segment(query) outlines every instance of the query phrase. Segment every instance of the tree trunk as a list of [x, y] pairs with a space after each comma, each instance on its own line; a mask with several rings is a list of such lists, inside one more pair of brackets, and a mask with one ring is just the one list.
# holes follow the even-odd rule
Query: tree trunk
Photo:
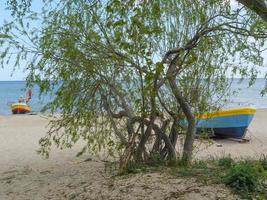
[[147, 127], [145, 132], [141, 137], [139, 144], [137, 148], [136, 155], [136, 159], [139, 161], [143, 160], [142, 152], [143, 154], [145, 150], [145, 143], [146, 143], [148, 139], [151, 134], [152, 130], [152, 125], [148, 125], [148, 127]]
[[169, 138], [158, 126], [154, 124], [153, 127], [154, 130], [164, 142], [166, 147], [167, 147], [168, 151], [168, 156], [170, 160], [176, 160], [177, 156], [176, 154], [176, 150], [174, 146], [172, 144]]
[[157, 135], [154, 143], [152, 149], [152, 154], [160, 153], [160, 148], [162, 139], [161, 138], [159, 135]]
[[191, 111], [190, 107], [182, 95], [175, 81], [175, 77], [173, 75], [175, 70], [175, 66], [170, 66], [169, 71], [168, 69], [167, 77], [172, 91], [177, 101], [181, 107], [182, 110], [186, 117], [188, 124], [188, 126], [185, 140], [184, 145], [184, 147], [182, 159], [187, 165], [191, 160], [192, 158], [193, 146], [195, 135], [196, 130], [195, 129], [195, 120], [194, 116]]
[[164, 142], [168, 150], [169, 156], [170, 159], [174, 159], [178, 158], [176, 156], [176, 150], [174, 146], [172, 144], [169, 137], [165, 134], [161, 128], [162, 127], [160, 127], [156, 124], [155, 123], [151, 124], [151, 122], [149, 120], [140, 118], [141, 117], [137, 117], [136, 116], [135, 121], [138, 121], [140, 124], [142, 120], [144, 124], [145, 123], [146, 126], [152, 125], [152, 128], [156, 134], [157, 134], [160, 139], [161, 137]]
[[179, 122], [177, 119], [175, 119], [172, 125], [170, 136], [169, 136], [172, 143], [174, 147], [176, 146], [178, 138], [178, 131], [177, 127]]
[[131, 136], [131, 138], [128, 144], [127, 145], [123, 155], [121, 158], [120, 163], [119, 174], [123, 174], [126, 171], [127, 167], [128, 164], [131, 158], [134, 151], [135, 141], [138, 134], [139, 130], [141, 126], [141, 124], [135, 133], [134, 131]]

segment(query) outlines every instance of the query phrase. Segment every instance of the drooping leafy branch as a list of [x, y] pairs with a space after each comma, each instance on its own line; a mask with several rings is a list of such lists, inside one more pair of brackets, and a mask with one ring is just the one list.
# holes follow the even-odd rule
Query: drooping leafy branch
[[61, 112], [61, 116], [51, 122], [51, 128], [47, 135], [40, 140], [41, 153], [47, 153], [53, 142], [61, 148], [70, 147], [80, 139], [85, 141], [85, 147], [81, 150], [97, 153], [105, 152], [121, 159], [121, 171], [125, 169], [129, 160], [147, 161], [156, 155], [163, 159], [175, 159], [182, 153], [177, 151], [178, 141], [183, 139], [183, 160], [189, 163], [192, 157], [196, 121], [193, 113], [200, 113], [218, 108], [227, 97], [229, 81], [228, 76], [235, 74], [251, 78], [251, 85], [257, 75], [257, 67], [261, 66], [263, 61], [261, 54], [265, 41], [267, 24], [243, 8], [231, 8], [230, 2], [221, 0], [212, 1], [162, 0], [146, 1], [128, 0], [123, 2], [116, 0], [102, 1], [64, 1], [45, 1], [43, 11], [38, 14], [30, 11], [16, 17], [14, 21], [6, 24], [1, 28], [0, 44], [4, 50], [1, 55], [3, 65], [9, 61], [15, 60], [15, 67], [21, 64], [23, 60], [27, 60], [28, 82], [39, 86], [42, 92], [55, 91], [55, 99], [45, 107], [52, 112]]

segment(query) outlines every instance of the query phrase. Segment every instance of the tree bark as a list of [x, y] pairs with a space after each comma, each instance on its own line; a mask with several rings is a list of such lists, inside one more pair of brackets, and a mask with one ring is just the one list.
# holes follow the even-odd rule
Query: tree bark
[[122, 144], [126, 145], [127, 143], [127, 141], [123, 134], [119, 131], [113, 118], [111, 109], [110, 108], [108, 103], [107, 98], [106, 96], [102, 95], [102, 99], [104, 104], [104, 107], [107, 113], [110, 120], [115, 133], [118, 137], [120, 140]]
[[131, 136], [131, 138], [128, 144], [127, 145], [123, 155], [121, 158], [120, 163], [119, 174], [123, 174], [127, 168], [127, 166], [131, 158], [134, 151], [135, 141], [138, 133], [141, 126], [140, 124], [136, 132], [134, 132]]
[[147, 127], [145, 132], [141, 137], [139, 144], [137, 148], [136, 157], [137, 160], [139, 161], [143, 160], [142, 154], [145, 150], [145, 143], [146, 143], [148, 139], [151, 134], [152, 129], [152, 125], [148, 125], [148, 127]]
[[160, 149], [162, 138], [158, 135], [157, 135], [154, 143], [152, 149], [152, 154], [160, 153]]
[[154, 130], [164, 142], [168, 150], [168, 152], [170, 160], [175, 160], [177, 158], [176, 154], [176, 150], [174, 146], [172, 144], [169, 138], [157, 125], [153, 124], [153, 128]]
[[172, 144], [169, 138], [162, 130], [157, 124], [153, 123], [152, 124], [149, 120], [140, 118], [141, 117], [135, 117], [134, 120], [139, 122], [140, 124], [141, 122], [141, 121], [147, 126], [152, 125], [152, 128], [157, 135], [161, 138], [162, 138], [162, 139], [166, 145], [167, 149], [168, 147], [169, 158], [172, 159], [176, 159], [177, 155], [176, 157], [176, 152], [175, 148]]
[[172, 125], [171, 132], [169, 137], [174, 147], [176, 146], [178, 137], [178, 131], [177, 127], [179, 122], [177, 119], [175, 119]]
[[172, 91], [177, 101], [181, 107], [182, 110], [186, 117], [188, 124], [188, 126], [185, 140], [184, 145], [184, 147], [182, 159], [186, 164], [190, 162], [192, 158], [193, 149], [193, 145], [195, 136], [196, 129], [195, 131], [195, 120], [194, 116], [191, 111], [190, 107], [182, 95], [176, 83], [174, 75], [175, 73], [175, 65], [173, 65], [171, 64], [167, 73], [167, 77]]

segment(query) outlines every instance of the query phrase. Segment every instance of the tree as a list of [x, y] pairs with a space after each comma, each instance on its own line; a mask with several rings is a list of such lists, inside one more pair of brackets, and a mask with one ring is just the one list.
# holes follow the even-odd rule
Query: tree
[[81, 153], [87, 151], [98, 153], [105, 151], [121, 160], [121, 171], [125, 169], [129, 160], [146, 161], [156, 156], [166, 160], [174, 160], [181, 155], [177, 150], [180, 140], [184, 141], [182, 158], [186, 164], [190, 162], [192, 156], [196, 122], [194, 114], [216, 109], [222, 102], [221, 97], [226, 94], [229, 83], [227, 73], [238, 74], [250, 78], [252, 85], [257, 75], [257, 66], [262, 66], [263, 59], [260, 54], [264, 45], [267, 24], [243, 8], [232, 9], [229, 2], [222, 0], [209, 1], [165, 0], [146, 1], [128, 0], [124, 2], [112, 0], [106, 2], [78, 0], [74, 1], [67, 0], [63, 1], [45, 1], [43, 12], [38, 14], [26, 9], [17, 15], [17, 6], [13, 6], [15, 21], [6, 24], [1, 28], [0, 43], [5, 50], [1, 54], [2, 64], [16, 56], [15, 67], [21, 64], [21, 60], [27, 60], [26, 69], [30, 72], [27, 79], [29, 84], [37, 84], [43, 92], [55, 91], [55, 97], [45, 108], [52, 112], [62, 111], [60, 117], [51, 121], [51, 128], [47, 135], [40, 140], [41, 153], [47, 154], [53, 142], [60, 148], [69, 148], [81, 139], [86, 143]]
[[267, 22], [267, 4], [266, 0], [236, 0], [240, 3], [249, 8], [260, 16], [263, 20]]

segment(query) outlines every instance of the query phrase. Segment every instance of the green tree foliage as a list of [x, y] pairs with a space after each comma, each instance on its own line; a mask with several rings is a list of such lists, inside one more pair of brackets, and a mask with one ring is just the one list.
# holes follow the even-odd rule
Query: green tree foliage
[[[192, 156], [195, 127], [194, 113], [200, 113], [218, 108], [225, 98], [229, 88], [228, 74], [239, 74], [243, 77], [249, 77], [252, 85], [257, 75], [257, 66], [261, 66], [263, 61], [261, 54], [266, 36], [267, 24], [245, 8], [231, 8], [229, 1], [221, 0], [198, 1], [192, 0], [167, 0], [139, 1], [135, 0], [83, 1], [59, 0], [57, 1], [44, 1], [42, 12], [37, 14], [29, 9], [18, 15], [13, 8], [15, 20], [7, 23], [0, 30], [0, 43], [2, 47], [1, 62], [4, 65], [15, 58], [15, 68], [27, 60], [25, 68], [29, 73], [27, 79], [29, 84], [36, 84], [41, 87], [41, 92], [57, 91], [55, 97], [45, 108], [51, 112], [61, 111], [61, 116], [51, 121], [51, 128], [47, 135], [40, 140], [41, 148], [40, 152], [46, 154], [53, 143], [62, 148], [69, 148], [79, 140], [84, 140], [86, 144], [81, 152], [107, 153], [114, 156], [120, 156], [122, 170], [130, 160], [146, 161], [154, 155], [160, 155], [161, 159], [175, 159], [181, 154], [177, 150], [178, 140], [183, 138], [184, 144], [183, 158], [189, 162]], [[181, 126], [181, 119], [187, 119], [188, 124], [186, 128]]]
[[30, 5], [31, 7], [32, 0], [23, 0], [19, 1], [15, 0], [7, 0], [8, 9], [12, 11], [12, 16], [22, 17], [28, 10], [29, 12]]

